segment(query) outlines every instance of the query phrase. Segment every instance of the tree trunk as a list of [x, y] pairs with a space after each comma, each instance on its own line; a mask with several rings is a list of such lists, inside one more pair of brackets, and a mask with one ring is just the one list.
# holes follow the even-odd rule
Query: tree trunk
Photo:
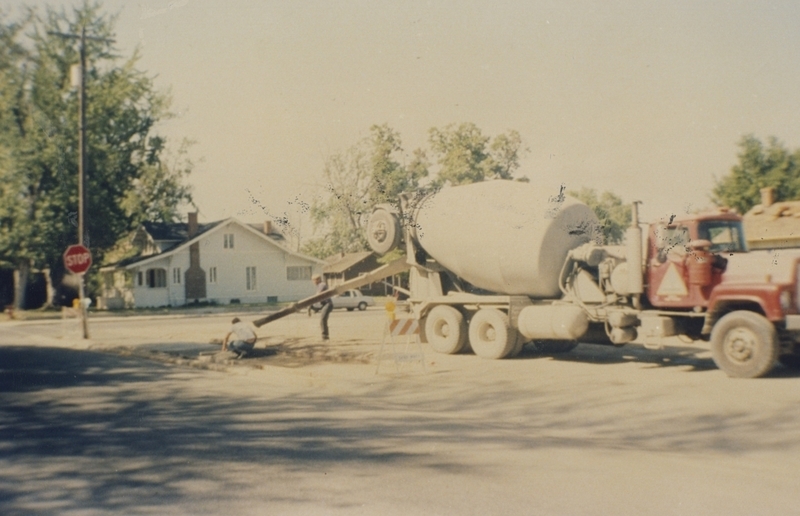
[[46, 284], [46, 297], [45, 308], [52, 308], [54, 305], [55, 290], [53, 286], [53, 283], [51, 275], [52, 270], [48, 268], [43, 270], [45, 278]]
[[17, 270], [14, 271], [14, 306], [16, 310], [24, 310], [26, 307], [26, 292], [30, 269], [30, 262], [24, 259], [19, 262]]

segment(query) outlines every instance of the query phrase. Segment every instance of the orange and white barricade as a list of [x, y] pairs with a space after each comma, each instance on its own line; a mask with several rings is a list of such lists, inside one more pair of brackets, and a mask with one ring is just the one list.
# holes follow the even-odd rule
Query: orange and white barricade
[[[382, 360], [392, 357], [396, 372], [400, 372], [401, 364], [418, 362], [425, 371], [425, 364], [424, 355], [420, 339], [420, 328], [418, 319], [410, 317], [396, 317], [394, 312], [395, 304], [391, 301], [386, 304], [387, 318], [384, 333], [377, 359], [376, 374], [378, 374]], [[387, 347], [391, 348], [390, 352]]]

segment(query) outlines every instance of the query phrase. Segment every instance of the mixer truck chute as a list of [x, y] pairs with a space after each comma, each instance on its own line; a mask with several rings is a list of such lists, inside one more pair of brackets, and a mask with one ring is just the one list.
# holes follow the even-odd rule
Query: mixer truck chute
[[378, 205], [369, 220], [367, 238], [372, 249], [382, 255], [404, 244], [410, 279], [409, 306], [424, 328], [423, 337], [440, 353], [458, 353], [470, 346], [477, 355], [487, 358], [514, 357], [526, 343], [549, 352], [568, 351], [580, 340], [621, 345], [639, 338], [648, 346], [661, 346], [665, 338], [680, 335], [710, 341], [714, 362], [730, 376], [755, 377], [769, 373], [777, 359], [788, 364], [798, 363], [800, 332], [797, 292], [800, 253], [746, 253], [740, 216], [724, 210], [651, 224], [644, 241], [633, 204], [633, 221], [623, 246], [606, 246], [599, 243], [600, 224], [590, 207], [565, 195], [546, 196], [532, 184], [499, 180], [443, 189], [420, 199], [402, 198], [398, 206]]

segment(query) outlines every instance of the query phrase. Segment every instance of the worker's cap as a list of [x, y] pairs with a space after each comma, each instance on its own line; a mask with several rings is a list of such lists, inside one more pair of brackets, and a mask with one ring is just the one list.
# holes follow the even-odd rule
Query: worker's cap
[[312, 280], [317, 280], [321, 279], [321, 275], [317, 274], [315, 274], [312, 276]]

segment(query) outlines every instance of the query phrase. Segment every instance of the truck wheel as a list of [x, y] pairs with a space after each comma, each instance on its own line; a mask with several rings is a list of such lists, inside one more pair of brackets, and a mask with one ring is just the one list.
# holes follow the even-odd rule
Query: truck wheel
[[479, 309], [472, 318], [469, 325], [469, 340], [474, 353], [482, 358], [497, 359], [509, 357], [516, 348], [518, 335], [518, 331], [510, 326], [507, 315], [498, 309]]
[[399, 221], [397, 217], [385, 209], [381, 208], [377, 208], [370, 216], [367, 227], [367, 240], [371, 249], [379, 255], [383, 255], [398, 247], [400, 242], [402, 233]]
[[713, 327], [710, 340], [713, 359], [717, 366], [730, 377], [749, 378], [756, 378], [767, 374], [773, 367], [777, 359], [779, 351], [779, 344], [774, 326], [762, 315], [748, 311], [735, 311], [723, 316]]
[[437, 305], [428, 314], [425, 320], [424, 329], [426, 339], [434, 350], [440, 353], [449, 354], [455, 354], [461, 352], [464, 348], [466, 343], [467, 329], [463, 314], [453, 307], [446, 305]]
[[358, 308], [361, 312], [362, 311], [366, 310], [367, 306], [366, 302], [363, 302], [363, 301], [358, 304]]
[[570, 352], [578, 346], [578, 341], [566, 340], [534, 340], [532, 346], [535, 351], [539, 353], [550, 354], [558, 354]]

